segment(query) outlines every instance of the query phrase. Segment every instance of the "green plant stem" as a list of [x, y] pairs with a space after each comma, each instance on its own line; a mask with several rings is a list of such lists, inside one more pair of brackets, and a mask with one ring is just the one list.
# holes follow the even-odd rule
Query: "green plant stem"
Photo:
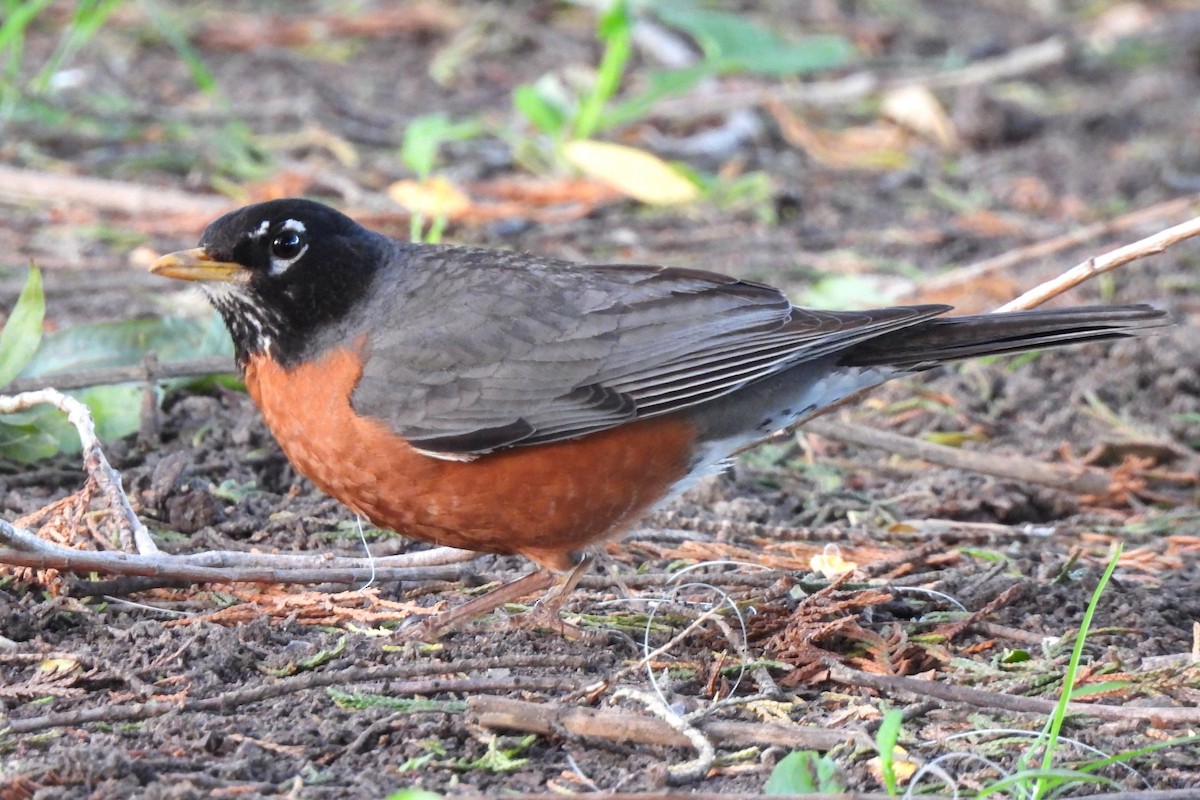
[[[1051, 772], [1056, 746], [1072, 695], [1087, 635], [1100, 598], [1116, 567], [1123, 549], [1119, 542], [1115, 551], [1092, 596], [1081, 623], [1063, 681], [1063, 688], [1055, 710], [1049, 722], [1046, 746], [1042, 761], [1042, 771]], [[1043, 797], [1048, 789], [1051, 781], [1045, 777], [1039, 777], [1034, 794], [1035, 799]]]
[[594, 86], [581, 103], [573, 129], [573, 139], [589, 139], [598, 129], [605, 106], [618, 89], [631, 53], [632, 41], [632, 30], [624, 0], [616, 0], [601, 22], [600, 30], [605, 42], [605, 51], [598, 69]]

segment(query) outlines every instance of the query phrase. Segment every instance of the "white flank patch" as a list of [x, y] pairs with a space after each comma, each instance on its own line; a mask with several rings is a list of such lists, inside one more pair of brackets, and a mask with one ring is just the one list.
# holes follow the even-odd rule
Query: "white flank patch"
[[425, 456], [444, 461], [461, 462], [467, 462], [475, 460], [479, 454], [471, 453], [456, 453], [435, 451], [418, 448], [413, 448], [415, 452]]
[[659, 507], [691, 488], [702, 479], [721, 473], [734, 463], [733, 454], [810, 415], [862, 389], [882, 383], [903, 371], [880, 367], [865, 368], [841, 368], [811, 383], [799, 385], [795, 394], [779, 398], [778, 407], [768, 412], [758, 425], [730, 437], [702, 442], [693, 457], [691, 473], [672, 486], [668, 494], [654, 508]]

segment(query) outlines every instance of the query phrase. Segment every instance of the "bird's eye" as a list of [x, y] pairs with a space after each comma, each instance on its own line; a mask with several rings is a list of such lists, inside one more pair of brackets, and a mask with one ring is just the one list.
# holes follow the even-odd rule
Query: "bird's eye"
[[289, 261], [299, 256], [303, 251], [305, 247], [302, 237], [296, 231], [285, 231], [274, 238], [271, 244], [271, 252], [273, 257], [285, 261]]

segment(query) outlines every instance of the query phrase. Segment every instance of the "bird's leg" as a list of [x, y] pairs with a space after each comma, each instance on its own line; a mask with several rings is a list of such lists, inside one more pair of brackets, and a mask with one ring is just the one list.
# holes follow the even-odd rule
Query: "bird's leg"
[[410, 629], [406, 634], [406, 638], [423, 641], [434, 641], [446, 634], [504, 605], [530, 593], [549, 588], [548, 592], [526, 612], [510, 620], [511, 625], [524, 628], [546, 628], [557, 631], [570, 638], [582, 638], [583, 632], [562, 620], [560, 614], [567, 600], [593, 562], [592, 556], [586, 556], [563, 578], [555, 571], [544, 567], [459, 606], [432, 616]]
[[577, 587], [582, 578], [594, 562], [594, 556], [587, 555], [569, 572], [563, 580], [555, 585], [529, 610], [512, 620], [515, 625], [526, 628], [546, 628], [557, 631], [568, 638], [577, 639], [583, 637], [583, 631], [561, 619], [561, 612], [571, 594]]
[[433, 641], [471, 621], [527, 594], [549, 588], [557, 582], [559, 576], [548, 568], [540, 568], [531, 573], [501, 586], [462, 605], [431, 616], [410, 630], [407, 638], [424, 641]]

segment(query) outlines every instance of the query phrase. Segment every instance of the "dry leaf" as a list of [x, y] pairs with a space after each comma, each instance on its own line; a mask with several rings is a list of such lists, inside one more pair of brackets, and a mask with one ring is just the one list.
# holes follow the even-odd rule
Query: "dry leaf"
[[1105, 53], [1111, 52], [1124, 40], [1144, 33], [1155, 24], [1157, 15], [1143, 3], [1131, 2], [1112, 6], [1097, 16], [1091, 25], [1091, 29], [1086, 36], [1087, 43], [1096, 50]]
[[821, 130], [807, 125], [778, 102], [769, 102], [767, 108], [779, 126], [782, 135], [788, 143], [803, 151], [817, 163], [833, 169], [862, 170], [893, 170], [905, 167], [908, 162], [906, 147], [908, 138], [905, 132], [892, 125], [861, 126], [840, 131]]
[[390, 197], [411, 212], [431, 217], [442, 216], [456, 218], [468, 212], [473, 204], [468, 196], [443, 177], [435, 176], [422, 181], [404, 180], [393, 183], [388, 187], [387, 192]]
[[907, 85], [888, 91], [883, 98], [881, 111], [884, 116], [912, 132], [934, 142], [944, 150], [956, 150], [959, 145], [959, 138], [953, 124], [942, 105], [927, 87], [916, 85]]
[[648, 152], [617, 144], [587, 140], [567, 142], [563, 153], [569, 162], [587, 176], [607, 183], [628, 196], [650, 205], [666, 205], [690, 202], [698, 197], [699, 191], [695, 184], [674, 167]]

